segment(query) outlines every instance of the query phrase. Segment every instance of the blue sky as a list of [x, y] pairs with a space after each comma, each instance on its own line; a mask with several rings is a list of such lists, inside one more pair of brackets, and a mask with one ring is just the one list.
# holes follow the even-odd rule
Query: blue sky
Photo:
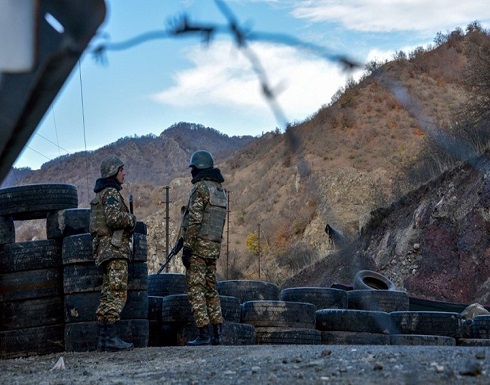
[[[206, 46], [198, 36], [176, 37], [151, 40], [124, 50], [107, 50], [105, 64], [97, 63], [89, 51], [84, 54], [55, 101], [15, 164], [16, 167], [40, 168], [42, 164], [61, 155], [99, 148], [127, 136], [157, 135], [173, 124], [181, 121], [202, 124], [229, 135], [260, 135], [265, 132], [284, 128], [284, 121], [277, 119], [261, 92], [260, 83], [249, 61], [233, 43], [229, 34], [219, 34]], [[462, 1], [458, 0], [320, 0], [225, 0], [227, 7], [232, 10], [241, 26], [251, 32], [277, 33], [287, 35], [316, 46], [322, 46], [329, 54], [340, 54], [362, 63], [377, 60], [391, 59], [396, 51], [411, 52], [415, 47], [431, 44], [438, 32], [446, 33], [460, 27], [464, 30], [469, 23], [477, 21], [485, 28], [490, 28], [490, 8], [486, 0]], [[287, 122], [301, 122], [329, 103], [333, 94], [346, 83], [348, 76], [358, 77], [360, 73], [347, 73], [336, 63], [300, 47], [262, 41], [248, 44], [258, 58], [271, 86], [279, 91], [276, 99]], [[172, 21], [185, 13], [194, 23], [225, 25], [227, 21], [213, 0], [107, 0], [108, 15], [92, 45], [120, 43], [146, 32], [166, 29]]]

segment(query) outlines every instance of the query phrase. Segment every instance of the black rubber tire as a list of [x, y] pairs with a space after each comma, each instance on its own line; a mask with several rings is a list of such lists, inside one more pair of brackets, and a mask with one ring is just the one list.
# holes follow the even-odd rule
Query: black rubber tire
[[[63, 289], [65, 294], [68, 294], [84, 292], [97, 292], [101, 290], [102, 284], [102, 268], [98, 267], [93, 263], [68, 264], [63, 267]], [[148, 272], [147, 263], [139, 262], [128, 262], [128, 290], [147, 290], [148, 284]]]
[[456, 340], [456, 345], [459, 346], [476, 346], [489, 347], [490, 345], [490, 339], [469, 338], [461, 338]]
[[154, 321], [160, 323], [162, 323], [162, 301], [164, 297], [160, 296], [148, 296], [148, 318], [150, 321]]
[[62, 299], [62, 283], [63, 281], [61, 268], [50, 268], [46, 269], [30, 270], [3, 274], [0, 274], [0, 302], [14, 301], [21, 300], [60, 296]]
[[315, 329], [297, 328], [262, 327], [255, 327], [256, 339], [256, 344], [260, 345], [269, 344], [281, 344], [304, 345], [317, 345], [321, 344], [321, 332]]
[[321, 338], [322, 344], [333, 345], [390, 345], [390, 336], [386, 334], [377, 333], [361, 332], [339, 331], [321, 331]]
[[148, 258], [147, 257], [147, 252], [148, 248], [147, 241], [147, 236], [144, 234], [135, 232], [133, 235], [134, 243], [134, 251], [133, 255], [130, 256], [130, 261], [133, 262], [147, 262]]
[[62, 251], [61, 244], [54, 240], [38, 240], [36, 241], [22, 242], [3, 245], [0, 251], [0, 272], [7, 273], [40, 269], [57, 268], [61, 268], [62, 264]]
[[248, 280], [228, 280], [226, 281], [219, 281], [217, 284], [217, 289], [220, 295], [230, 296], [238, 298], [241, 304], [248, 301], [265, 300], [279, 300], [280, 294], [280, 290], [278, 286], [272, 283], [264, 281]]
[[323, 309], [328, 309], [332, 308], [341, 309], [347, 308], [347, 292], [344, 290], [321, 287], [297, 287], [293, 288], [287, 288], [282, 290], [280, 294], [280, 301], [300, 302], [311, 303], [316, 306], [316, 310]]
[[376, 290], [353, 290], [348, 292], [347, 291], [348, 303], [348, 309], [355, 309], [390, 312], [399, 311], [409, 311], [409, 298], [407, 293], [402, 291]]
[[[169, 295], [162, 298], [161, 302], [162, 316], [161, 315], [162, 322], [169, 323], [175, 322], [180, 323], [193, 323], [194, 321], [191, 306], [189, 302], [187, 294], [177, 294], [175, 295]], [[241, 310], [239, 301], [237, 298], [228, 296], [220, 296], [222, 315], [225, 321], [232, 322], [240, 322]]]
[[35, 299], [30, 299], [18, 301], [0, 302], [0, 329], [2, 331], [60, 324], [64, 323], [62, 310], [63, 306], [63, 298], [60, 296]]
[[[97, 321], [90, 321], [88, 322], [77, 322], [65, 324], [64, 333], [64, 349], [68, 352], [75, 352], [92, 351], [96, 350], [97, 344]], [[148, 346], [149, 330], [149, 324], [148, 320], [138, 319], [122, 320], [117, 323], [120, 338], [127, 342], [132, 342], [135, 348], [142, 348]]]
[[[222, 333], [221, 337], [222, 345], [256, 345], [256, 339], [255, 326], [246, 324], [230, 322], [224, 322], [222, 326]], [[170, 326], [170, 328], [172, 335], [170, 341], [177, 346], [183, 346], [187, 345], [187, 342], [193, 340], [197, 337], [199, 332], [194, 323], [190, 324], [174, 324]]]
[[83, 233], [85, 234], [80, 234], [68, 236], [63, 239], [62, 248], [62, 256], [64, 265], [73, 264], [82, 264], [86, 263], [95, 264], [93, 255], [92, 250], [92, 236], [88, 233]]
[[326, 309], [316, 310], [316, 329], [323, 331], [339, 331], [362, 332], [373, 333], [390, 334], [392, 328], [390, 315], [385, 312], [376, 311], [358, 310]]
[[0, 189], [0, 216], [9, 216], [16, 220], [24, 220], [41, 219], [46, 218], [48, 213], [52, 211], [74, 208], [78, 208], [78, 194], [75, 186], [67, 184], [34, 184], [30, 185], [25, 185]]
[[470, 334], [471, 338], [484, 339], [490, 339], [490, 315], [480, 315], [474, 317], [470, 326]]
[[242, 304], [241, 322], [253, 325], [256, 327], [278, 327], [315, 329], [315, 313], [316, 309], [314, 305], [309, 303], [293, 302], [266, 300], [261, 301], [248, 301]]
[[[95, 321], [95, 314], [100, 302], [100, 292], [88, 292], [84, 293], [80, 293], [66, 294], [64, 298], [64, 322], [68, 323], [73, 322], [80, 322]], [[126, 303], [121, 314], [121, 319], [148, 319], [148, 298], [146, 290], [128, 290]]]
[[15, 243], [15, 226], [13, 221], [11, 217], [6, 217], [0, 216], [0, 245]]
[[418, 312], [414, 311], [408, 311], [404, 312], [392, 312], [390, 315], [392, 321], [393, 329], [392, 334], [404, 334], [427, 335], [447, 336], [448, 337], [458, 338], [462, 334], [461, 323], [461, 316], [459, 313], [445, 312], [436, 312], [422, 311]]
[[146, 235], [145, 236], [148, 234], [147, 225], [142, 221], [137, 221], [134, 233]]
[[[92, 236], [88, 233], [74, 235], [68, 236], [63, 239], [62, 254], [63, 264], [65, 265], [69, 264], [88, 263], [94, 264], [94, 260], [92, 250]], [[129, 265], [133, 262], [147, 262], [147, 239], [145, 235], [136, 233], [134, 235], [134, 251], [135, 249], [134, 258], [130, 255]]]
[[54, 325], [4, 331], [0, 331], [0, 359], [10, 359], [15, 358], [64, 352], [64, 346], [63, 338], [64, 328], [64, 324], [59, 325]]
[[353, 282], [353, 290], [397, 290], [394, 283], [384, 276], [376, 272], [368, 270], [360, 270], [355, 276]]
[[90, 222], [90, 209], [86, 208], [76, 208], [72, 209], [68, 209], [55, 211], [47, 213], [46, 230], [47, 239], [60, 239], [68, 236], [86, 233], [90, 232], [89, 226]]
[[150, 274], [148, 277], [148, 296], [165, 296], [179, 294], [183, 294], [187, 293], [186, 278], [185, 274], [173, 273], [164, 273], [160, 274]]
[[390, 335], [390, 345], [399, 345], [422, 346], [456, 346], [456, 339], [452, 337], [435, 335], [416, 335], [398, 334]]

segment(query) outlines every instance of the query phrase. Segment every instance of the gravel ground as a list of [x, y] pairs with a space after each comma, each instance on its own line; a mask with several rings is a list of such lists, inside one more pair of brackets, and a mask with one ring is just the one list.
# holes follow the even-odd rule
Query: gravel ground
[[[490, 347], [478, 347], [338, 345], [251, 345], [247, 346], [166, 347], [156, 347], [135, 349], [129, 352], [105, 353], [92, 352], [64, 353], [7, 360], [0, 360], [0, 384], [13, 385], [37, 384], [42, 385], [79, 384], [214, 384], [218, 385], [241, 384], [301, 384], [305, 385], [348, 384], [376, 385], [383, 384], [490, 384]], [[52, 368], [63, 359], [64, 369]]]

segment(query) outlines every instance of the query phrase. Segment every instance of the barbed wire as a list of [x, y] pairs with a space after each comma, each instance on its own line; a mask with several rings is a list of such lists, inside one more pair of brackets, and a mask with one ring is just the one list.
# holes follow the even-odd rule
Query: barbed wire
[[168, 25], [167, 29], [150, 31], [141, 34], [125, 41], [114, 43], [109, 42], [101, 44], [94, 48], [92, 52], [97, 62], [106, 63], [106, 51], [115, 51], [128, 49], [152, 40], [188, 36], [199, 36], [203, 44], [210, 45], [217, 35], [227, 35], [231, 37], [234, 44], [239, 49], [252, 65], [252, 69], [258, 78], [261, 86], [261, 91], [280, 126], [286, 127], [287, 119], [277, 99], [282, 87], [273, 87], [270, 83], [269, 79], [259, 57], [250, 47], [249, 42], [266, 42], [284, 45], [309, 51], [323, 59], [336, 63], [345, 71], [351, 71], [361, 68], [361, 64], [345, 55], [332, 54], [327, 48], [284, 34], [256, 32], [243, 28], [230, 8], [222, 0], [215, 0], [216, 5], [226, 19], [228, 24], [220, 25], [211, 23], [193, 22], [186, 13], [171, 20]]

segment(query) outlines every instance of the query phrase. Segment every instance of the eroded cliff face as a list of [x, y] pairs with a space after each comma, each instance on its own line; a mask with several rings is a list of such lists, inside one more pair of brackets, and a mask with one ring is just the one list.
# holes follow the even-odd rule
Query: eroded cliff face
[[484, 304], [490, 303], [490, 162], [485, 156], [448, 172], [417, 190], [409, 194], [388, 208], [374, 211], [369, 222], [363, 230], [356, 257], [357, 260], [371, 261], [374, 269], [385, 275], [395, 283], [399, 289], [407, 291], [411, 295], [438, 300], [466, 303], [477, 302]]
[[418, 189], [411, 192], [388, 207], [375, 210], [363, 221], [359, 236], [343, 249], [326, 254], [322, 259], [286, 281], [282, 287], [317, 286], [330, 286], [336, 283], [352, 285], [355, 274], [360, 270], [374, 270], [384, 275], [395, 283], [397, 289], [407, 291], [409, 295], [427, 299], [461, 303], [471, 303], [490, 304], [490, 158], [488, 154], [447, 172]]

